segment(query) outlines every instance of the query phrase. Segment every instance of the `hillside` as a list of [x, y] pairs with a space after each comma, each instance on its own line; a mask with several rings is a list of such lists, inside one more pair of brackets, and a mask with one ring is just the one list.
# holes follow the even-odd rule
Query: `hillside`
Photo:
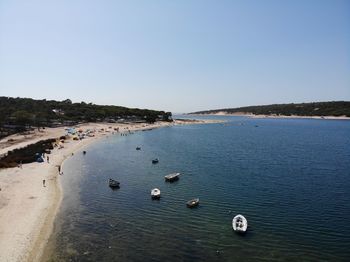
[[63, 101], [45, 100], [36, 100], [28, 98], [22, 98], [0, 97], [0, 137], [29, 129], [33, 127], [50, 127], [64, 125], [71, 125], [86, 122], [107, 122], [126, 121], [153, 122], [157, 120], [168, 121], [172, 121], [170, 112], [142, 109], [135, 109], [118, 106], [104, 105], [98, 105], [83, 102], [79, 103], [73, 103], [68, 99]]
[[193, 114], [216, 114], [222, 112], [229, 114], [236, 114], [240, 113], [244, 114], [265, 115], [302, 116], [345, 116], [350, 117], [350, 102], [344, 101], [333, 101], [331, 102], [324, 102], [302, 103], [296, 104], [292, 103], [290, 104], [275, 104], [269, 105], [253, 106], [234, 108], [219, 109], [213, 110], [201, 111], [190, 113]]

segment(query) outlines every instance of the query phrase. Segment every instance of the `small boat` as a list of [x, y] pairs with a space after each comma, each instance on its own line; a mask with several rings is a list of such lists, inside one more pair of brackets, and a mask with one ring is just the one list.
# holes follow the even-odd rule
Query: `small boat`
[[242, 233], [246, 232], [248, 225], [246, 218], [242, 215], [239, 214], [235, 216], [232, 221], [232, 226], [235, 232]]
[[137, 146], [139, 147], [136, 147], [136, 150], [141, 150], [141, 147]]
[[157, 164], [159, 161], [159, 159], [157, 158], [153, 159], [152, 162], [153, 164]]
[[187, 207], [191, 208], [195, 207], [199, 205], [199, 198], [197, 198], [187, 201], [186, 206], [187, 204]]
[[151, 195], [152, 199], [160, 199], [161, 194], [159, 189], [157, 188], [155, 188], [151, 190]]
[[165, 176], [165, 181], [167, 182], [171, 182], [175, 181], [179, 179], [180, 173], [173, 173]]
[[119, 188], [120, 187], [120, 183], [118, 181], [111, 179], [109, 179], [109, 187], [114, 188]]

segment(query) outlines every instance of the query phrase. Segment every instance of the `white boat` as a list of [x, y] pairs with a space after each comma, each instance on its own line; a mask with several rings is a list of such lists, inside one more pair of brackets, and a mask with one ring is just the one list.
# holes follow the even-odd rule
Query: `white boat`
[[159, 189], [157, 188], [155, 188], [151, 190], [151, 197], [154, 199], [159, 199], [160, 198], [160, 194], [161, 194]]
[[179, 179], [180, 173], [173, 173], [165, 176], [165, 181], [170, 182], [171, 182], [175, 181]]
[[246, 232], [248, 225], [246, 218], [242, 215], [239, 214], [235, 216], [232, 221], [232, 226], [234, 230], [234, 231], [242, 233]]

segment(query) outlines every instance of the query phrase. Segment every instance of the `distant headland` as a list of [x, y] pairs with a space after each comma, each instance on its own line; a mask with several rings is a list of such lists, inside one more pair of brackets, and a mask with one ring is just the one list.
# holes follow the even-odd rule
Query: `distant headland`
[[255, 117], [270, 117], [293, 118], [321, 118], [330, 119], [334, 118], [337, 119], [341, 118], [346, 119], [350, 118], [350, 101], [331, 101], [329, 102], [319, 102], [301, 103], [279, 104], [252, 106], [234, 108], [230, 108], [210, 110], [193, 112], [188, 114], [199, 114], [222, 115], [241, 115]]

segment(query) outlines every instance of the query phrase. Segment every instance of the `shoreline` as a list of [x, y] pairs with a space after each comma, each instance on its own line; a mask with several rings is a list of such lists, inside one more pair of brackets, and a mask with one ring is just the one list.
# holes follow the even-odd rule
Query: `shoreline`
[[[64, 144], [64, 148], [60, 149], [56, 148], [51, 151], [49, 162], [23, 164], [23, 167], [0, 169], [0, 261], [41, 261], [47, 243], [53, 231], [54, 221], [62, 203], [63, 195], [63, 191], [57, 167], [62, 165], [64, 161], [74, 153], [84, 147], [88, 146], [106, 136], [112, 134], [113, 128], [119, 128], [121, 133], [153, 129], [167, 126], [197, 124], [217, 123], [223, 121], [208, 120], [202, 120], [186, 121], [176, 120], [173, 122], [157, 122], [153, 124], [138, 124], [92, 123], [82, 124], [75, 127], [78, 129], [93, 129], [97, 130], [94, 137], [88, 137], [82, 140], [76, 141], [72, 139], [67, 140]], [[0, 141], [1, 146], [0, 151], [0, 155], [16, 148], [20, 148], [25, 146], [47, 138], [57, 138], [66, 133], [64, 126], [59, 128], [48, 128], [26, 139], [22, 139], [23, 135], [17, 134], [5, 138]], [[19, 143], [16, 144], [8, 142], [9, 138]], [[42, 180], [46, 179], [46, 187], [43, 187]]]
[[204, 114], [189, 114], [187, 115], [196, 116], [239, 116], [244, 117], [261, 119], [261, 118], [282, 119], [310, 119], [331, 120], [350, 120], [350, 117], [345, 116], [309, 116], [289, 115], [291, 116], [283, 115], [277, 115], [257, 114], [259, 115], [248, 113], [239, 112], [235, 113], [229, 113], [225, 112], [221, 112]]

